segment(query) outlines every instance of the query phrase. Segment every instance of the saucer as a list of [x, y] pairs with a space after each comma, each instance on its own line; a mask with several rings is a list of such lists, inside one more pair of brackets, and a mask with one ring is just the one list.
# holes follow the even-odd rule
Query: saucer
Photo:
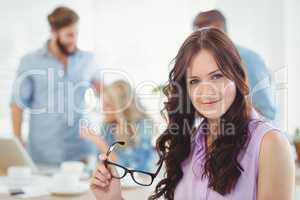
[[53, 186], [49, 188], [49, 192], [54, 195], [60, 195], [67, 196], [80, 195], [88, 191], [89, 189], [89, 184], [86, 182], [80, 182], [77, 186], [70, 188], [66, 187], [64, 188], [58, 188], [54, 186]]

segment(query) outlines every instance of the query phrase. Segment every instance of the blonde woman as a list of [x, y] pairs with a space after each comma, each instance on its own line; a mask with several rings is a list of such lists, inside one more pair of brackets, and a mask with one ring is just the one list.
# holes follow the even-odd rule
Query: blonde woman
[[81, 130], [81, 136], [88, 139], [96, 144], [101, 153], [106, 153], [109, 146], [116, 141], [124, 141], [125, 143], [124, 147], [118, 149], [111, 153], [111, 159], [125, 167], [141, 170], [149, 170], [153, 164], [154, 149], [151, 144], [152, 136], [154, 128], [153, 127], [153, 123], [149, 116], [145, 112], [144, 107], [140, 104], [139, 100], [135, 95], [133, 90], [128, 83], [122, 80], [119, 80], [105, 87], [102, 94], [102, 98], [104, 118], [104, 122], [101, 127], [100, 136], [96, 134], [91, 129], [85, 128]]

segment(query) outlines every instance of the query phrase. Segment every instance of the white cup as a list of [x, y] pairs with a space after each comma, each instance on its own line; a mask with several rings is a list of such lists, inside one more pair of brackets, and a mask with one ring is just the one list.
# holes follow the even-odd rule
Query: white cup
[[77, 187], [79, 183], [79, 179], [77, 175], [68, 173], [62, 173], [62, 172], [54, 175], [52, 183], [52, 188], [62, 189], [67, 190], [69, 189], [73, 189]]
[[61, 164], [61, 172], [67, 174], [77, 175], [80, 178], [82, 176], [84, 168], [84, 164], [82, 162], [76, 161], [66, 161]]
[[9, 182], [9, 185], [12, 187], [16, 187], [29, 185], [32, 181], [32, 173], [30, 168], [26, 166], [12, 166], [8, 168], [7, 173], [8, 178]]

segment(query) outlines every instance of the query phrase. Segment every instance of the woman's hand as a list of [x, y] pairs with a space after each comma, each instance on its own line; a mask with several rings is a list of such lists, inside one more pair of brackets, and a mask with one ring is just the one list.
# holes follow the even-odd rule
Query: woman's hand
[[104, 162], [107, 158], [105, 154], [101, 154], [99, 158], [100, 158], [100, 161], [97, 166], [90, 183], [90, 187], [95, 196], [97, 200], [122, 200], [121, 193], [120, 180], [118, 179], [112, 178], [112, 174], [117, 174], [117, 172], [115, 168], [109, 168], [109, 169], [105, 167]]

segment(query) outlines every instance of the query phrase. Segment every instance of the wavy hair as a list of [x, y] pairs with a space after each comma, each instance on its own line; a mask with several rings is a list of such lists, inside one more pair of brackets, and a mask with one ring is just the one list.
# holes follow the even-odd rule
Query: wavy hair
[[[181, 167], [182, 162], [188, 157], [191, 152], [191, 138], [194, 132], [191, 128], [195, 123], [196, 116], [199, 115], [204, 119], [202, 123], [207, 123], [207, 119], [200, 115], [193, 106], [188, 94], [186, 83], [186, 71], [196, 54], [205, 49], [212, 54], [220, 70], [226, 77], [234, 82], [236, 87], [236, 95], [232, 104], [226, 112], [221, 117], [222, 121], [225, 125], [205, 154], [205, 162], [202, 177], [206, 176], [208, 179], [208, 187], [222, 195], [230, 193], [234, 188], [243, 170], [239, 160], [239, 155], [246, 147], [249, 138], [248, 131], [248, 124], [250, 120], [250, 115], [251, 107], [247, 101], [247, 97], [249, 90], [245, 70], [238, 52], [232, 41], [228, 37], [225, 33], [215, 28], [204, 28], [192, 33], [185, 41], [180, 48], [178, 53], [174, 60], [174, 66], [169, 75], [169, 80], [164, 92], [167, 97], [164, 110], [168, 121], [167, 128], [157, 141], [156, 148], [160, 156], [160, 161], [165, 161], [166, 171], [165, 177], [157, 184], [155, 191], [148, 199], [157, 199], [162, 196], [166, 199], [171, 200], [174, 198], [174, 192], [183, 175]], [[231, 134], [227, 134], [226, 124], [233, 123], [234, 131], [231, 130]], [[174, 124], [178, 127], [174, 129]]]

